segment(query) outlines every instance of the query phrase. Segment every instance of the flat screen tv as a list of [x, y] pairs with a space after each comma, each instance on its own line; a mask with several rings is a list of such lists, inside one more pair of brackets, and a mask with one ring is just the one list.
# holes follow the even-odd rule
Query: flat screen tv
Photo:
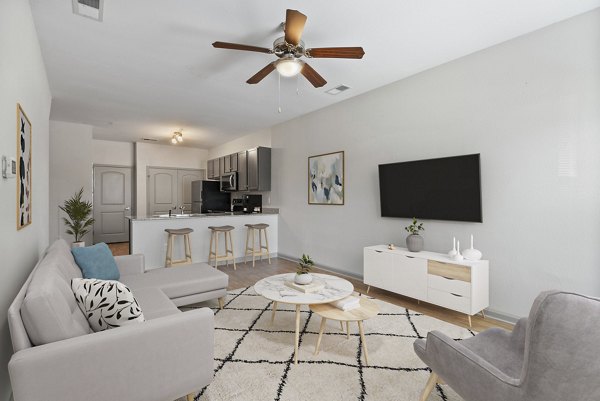
[[379, 177], [381, 212], [382, 217], [395, 217], [458, 221], [473, 222], [482, 222], [481, 188], [480, 175], [480, 154], [475, 154], [468, 155], [386, 164], [379, 165]]

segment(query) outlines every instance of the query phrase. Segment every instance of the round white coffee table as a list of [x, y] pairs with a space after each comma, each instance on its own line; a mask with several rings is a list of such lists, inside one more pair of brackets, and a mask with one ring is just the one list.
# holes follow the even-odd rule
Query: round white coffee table
[[288, 273], [271, 276], [263, 279], [257, 282], [254, 286], [255, 292], [269, 300], [273, 301], [272, 320], [273, 322], [278, 303], [296, 304], [295, 329], [295, 334], [294, 363], [297, 364], [298, 345], [299, 341], [300, 313], [300, 309], [301, 305], [322, 304], [333, 302], [351, 295], [354, 289], [353, 285], [347, 280], [331, 275], [310, 273], [314, 276], [313, 282], [323, 282], [324, 288], [316, 292], [310, 293], [304, 293], [293, 289], [284, 283], [287, 281], [293, 281], [295, 273]]

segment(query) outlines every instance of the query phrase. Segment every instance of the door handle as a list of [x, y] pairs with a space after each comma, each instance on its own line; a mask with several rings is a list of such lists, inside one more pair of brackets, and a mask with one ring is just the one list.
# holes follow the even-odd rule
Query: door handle
[[231, 175], [230, 174], [229, 179], [230, 188], [233, 188], [234, 184], [233, 183], [233, 175]]
[[128, 211], [132, 209], [129, 207], [125, 207], [125, 209], [123, 210]]

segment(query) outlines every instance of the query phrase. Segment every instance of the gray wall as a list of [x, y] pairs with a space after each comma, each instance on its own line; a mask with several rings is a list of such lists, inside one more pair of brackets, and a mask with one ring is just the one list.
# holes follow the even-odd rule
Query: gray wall
[[[496, 46], [280, 125], [273, 127], [273, 205], [280, 206], [279, 254], [297, 256], [307, 252], [321, 264], [362, 276], [362, 250], [364, 246], [383, 243], [403, 244], [408, 219], [380, 218], [377, 164], [481, 152], [484, 224], [425, 221], [425, 246], [427, 250], [445, 252], [451, 248], [453, 235], [466, 244], [469, 234], [474, 233], [476, 246], [491, 263], [491, 310], [515, 316], [526, 315], [534, 298], [541, 290], [559, 287], [600, 297], [600, 156], [600, 13], [599, 9]], [[346, 204], [342, 206], [307, 206], [307, 156], [344, 149], [346, 158]]]
[[7, 309], [48, 243], [48, 126], [51, 96], [43, 62], [33, 21], [29, 2], [20, 0], [1, 0], [0, 8], [0, 154], [11, 156], [16, 156], [16, 102], [21, 104], [32, 125], [32, 224], [16, 231], [16, 179], [0, 179], [0, 255], [2, 259], [0, 266], [0, 400], [8, 400], [10, 396], [10, 387], [7, 366], [12, 350], [7, 322]]
[[[74, 236], [65, 233], [66, 228], [63, 219], [67, 215], [58, 208], [63, 205], [65, 200], [73, 196], [80, 188], [84, 188], [83, 200], [92, 201], [93, 179], [92, 132], [92, 127], [88, 125], [64, 122], [50, 121], [50, 173], [49, 216], [49, 239], [51, 243], [59, 238], [64, 238], [69, 243], [74, 241]], [[93, 241], [93, 234], [91, 230], [83, 239], [87, 245], [91, 245]]]

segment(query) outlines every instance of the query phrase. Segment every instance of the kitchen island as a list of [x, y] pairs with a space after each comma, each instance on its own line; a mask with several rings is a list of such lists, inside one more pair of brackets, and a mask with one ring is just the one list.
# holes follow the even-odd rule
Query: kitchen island
[[[211, 229], [207, 227], [228, 225], [233, 226], [232, 238], [236, 263], [243, 260], [247, 229], [244, 224], [253, 224], [264, 223], [269, 224], [268, 232], [269, 250], [272, 258], [277, 255], [278, 214], [274, 212], [265, 212], [261, 213], [244, 214], [236, 213], [218, 213], [179, 215], [144, 216], [129, 216], [130, 224], [130, 254], [144, 254], [146, 270], [165, 266], [165, 260], [168, 234], [163, 230], [168, 229], [191, 228], [195, 231], [190, 234], [190, 239], [193, 262], [208, 262]], [[175, 239], [173, 251], [174, 259], [184, 258], [183, 236]], [[224, 240], [219, 235], [219, 254], [224, 253]], [[258, 248], [258, 234], [255, 241]], [[219, 266], [225, 263], [220, 261]]]

